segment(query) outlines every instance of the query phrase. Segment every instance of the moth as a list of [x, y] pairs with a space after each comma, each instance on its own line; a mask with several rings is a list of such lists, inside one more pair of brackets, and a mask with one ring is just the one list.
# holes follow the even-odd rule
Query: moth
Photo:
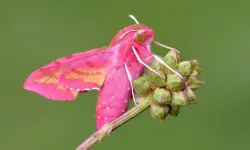
[[51, 62], [51, 63], [36, 70], [30, 74], [24, 84], [24, 89], [34, 92], [48, 99], [61, 101], [64, 100], [75, 100], [79, 93], [90, 90], [100, 90], [96, 107], [96, 115], [97, 129], [100, 129], [104, 124], [109, 123], [117, 118], [127, 111], [129, 102], [131, 97], [136, 105], [135, 95], [133, 88], [133, 80], [140, 76], [144, 68], [146, 67], [157, 75], [160, 75], [149, 66], [153, 58], [154, 58], [177, 74], [179, 74], [172, 69], [158, 56], [152, 53], [150, 47], [152, 43], [158, 46], [168, 49], [175, 49], [153, 40], [154, 36], [153, 30], [145, 25], [138, 22], [136, 18], [132, 15], [128, 15], [136, 23], [119, 31], [113, 38], [108, 46], [77, 53], [70, 56], [63, 57]]

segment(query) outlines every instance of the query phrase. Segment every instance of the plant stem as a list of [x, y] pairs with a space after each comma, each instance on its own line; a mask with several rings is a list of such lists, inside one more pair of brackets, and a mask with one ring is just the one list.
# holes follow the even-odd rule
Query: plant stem
[[78, 150], [86, 150], [88, 149], [95, 144], [101, 142], [105, 137], [109, 136], [110, 133], [123, 124], [131, 119], [145, 110], [149, 107], [151, 100], [151, 96], [147, 96], [146, 98], [137, 105], [132, 108], [121, 116], [115, 120], [108, 124], [104, 125], [101, 129], [97, 131], [84, 141], [75, 149]]

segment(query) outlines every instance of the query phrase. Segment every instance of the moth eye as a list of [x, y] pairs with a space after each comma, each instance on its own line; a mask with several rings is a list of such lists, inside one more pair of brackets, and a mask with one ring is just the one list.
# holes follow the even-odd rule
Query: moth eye
[[137, 42], [144, 42], [146, 39], [146, 35], [143, 33], [139, 34], [137, 34], [135, 40]]

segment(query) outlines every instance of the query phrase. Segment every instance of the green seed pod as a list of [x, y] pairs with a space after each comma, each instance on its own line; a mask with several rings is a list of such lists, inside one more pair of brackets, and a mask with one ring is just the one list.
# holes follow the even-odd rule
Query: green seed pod
[[170, 105], [172, 106], [183, 107], [181, 106], [186, 106], [188, 103], [188, 99], [184, 92], [183, 91], [179, 91], [177, 92], [172, 92], [172, 96], [171, 103]]
[[193, 104], [197, 103], [196, 96], [194, 92], [189, 88], [187, 88], [186, 90], [185, 88], [185, 93], [188, 98], [188, 102], [189, 104]]
[[[163, 71], [160, 70], [155, 70], [158, 74], [155, 73], [148, 69], [147, 68], [145, 72], [144, 75], [150, 75], [150, 76], [153, 76], [153, 77], [156, 76], [156, 77], [159, 77], [162, 80], [162, 79], [165, 79], [166, 77]], [[158, 75], [158, 74], [160, 74]], [[160, 75], [160, 76], [159, 75]]]
[[150, 82], [152, 82], [152, 76], [148, 75], [144, 75], [146, 76], [142, 76], [133, 81], [135, 89], [135, 90], [138, 94], [143, 95], [147, 94], [152, 90], [150, 86]]
[[177, 91], [182, 90], [184, 86], [184, 82], [178, 75], [174, 74], [168, 74], [167, 77], [167, 89], [171, 90], [172, 91]]
[[[167, 65], [168, 64], [172, 69], [176, 70], [177, 66], [178, 62], [179, 64], [180, 58], [178, 52], [174, 50], [169, 51], [167, 54], [166, 54], [164, 58], [163, 58]], [[165, 74], [168, 74], [173, 72], [167, 68], [166, 67], [162, 65], [163, 71]]]
[[171, 106], [169, 110], [169, 115], [174, 116], [178, 116], [178, 115], [180, 111], [180, 107], [175, 107]]
[[153, 93], [153, 101], [157, 104], [162, 105], [169, 104], [171, 100], [171, 93], [165, 89], [161, 88], [156, 88]]
[[188, 79], [187, 84], [188, 88], [192, 89], [193, 90], [200, 88], [204, 83], [204, 81], [199, 80], [195, 77], [197, 76], [191, 75]]
[[[163, 78], [165, 78], [165, 75], [161, 68], [161, 63], [158, 63], [160, 62], [155, 59], [153, 59], [151, 63], [150, 67], [155, 70], [158, 74], [161, 74], [159, 75]], [[144, 74], [158, 76], [158, 75], [151, 71], [152, 70], [146, 69]]]
[[[161, 70], [161, 63], [158, 63], [160, 62], [155, 59], [153, 59], [150, 66], [151, 68], [157, 70]], [[160, 57], [160, 56], [159, 55], [159, 57]]]
[[190, 75], [193, 71], [196, 64], [194, 62], [190, 61], [184, 61], [178, 64], [178, 72], [184, 77], [186, 77]]
[[168, 113], [169, 108], [170, 107], [166, 105], [162, 106], [154, 103], [151, 103], [150, 108], [150, 113], [152, 117], [160, 121], [161, 122], [165, 119]]
[[[158, 76], [154, 76], [152, 82], [156, 87], [165, 87], [167, 84], [165, 78], [163, 79], [162, 77]], [[165, 75], [164, 74], [164, 76], [165, 76]]]

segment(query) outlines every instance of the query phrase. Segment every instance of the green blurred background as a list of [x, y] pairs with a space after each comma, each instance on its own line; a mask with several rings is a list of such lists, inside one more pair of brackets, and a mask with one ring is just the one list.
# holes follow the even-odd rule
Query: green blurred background
[[[148, 110], [114, 132], [108, 139], [97, 145], [92, 149], [118, 149], [122, 150], [135, 149], [149, 150], [153, 149], [198, 150], [224, 149], [229, 150], [245, 150], [250, 149], [250, 111], [249, 106], [250, 102], [249, 89], [250, 82], [249, 77], [250, 69], [249, 65], [250, 45], [250, 23], [249, 14], [250, 0], [188, 0], [184, 1], [170, 0], [146, 0], [142, 1], [128, 0], [124, 1], [112, 0], [94, 1], [74, 0], [70, 1], [52, 0], [12, 0], [0, 1], [0, 14], [1, 22], [0, 26], [1, 70], [1, 80], [0, 129], [0, 150], [73, 150], [83, 140], [95, 131], [95, 106], [98, 92], [94, 91], [80, 95], [76, 101], [66, 102], [57, 102], [48, 100], [36, 94], [23, 90], [22, 85], [29, 74], [36, 69], [59, 57], [69, 55], [73, 53], [107, 45], [117, 31], [133, 23], [133, 21], [127, 17], [130, 13], [135, 15], [139, 21], [153, 28], [155, 32], [155, 39], [165, 44], [175, 47], [180, 50], [183, 59], [197, 59], [204, 70], [200, 78], [205, 80], [205, 86], [197, 92], [199, 103], [183, 109], [177, 118], [170, 117], [162, 124], [151, 118]], [[159, 55], [163, 55], [168, 51], [154, 46], [153, 51]]]

